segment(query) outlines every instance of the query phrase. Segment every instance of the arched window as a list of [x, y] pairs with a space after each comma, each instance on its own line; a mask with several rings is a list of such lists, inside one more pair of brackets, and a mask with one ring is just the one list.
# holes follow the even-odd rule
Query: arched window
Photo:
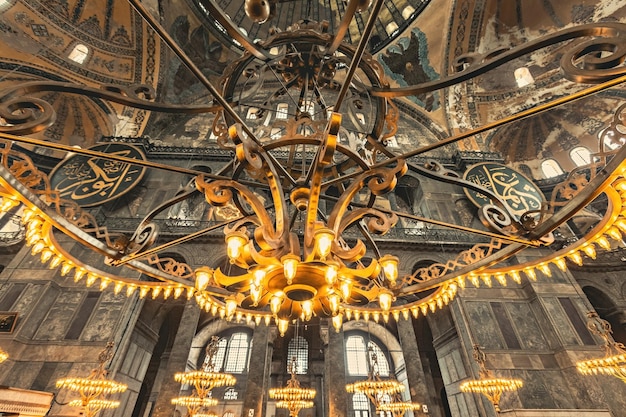
[[365, 394], [361, 393], [357, 393], [352, 396], [352, 403], [355, 417], [370, 417], [370, 406], [369, 401]]
[[348, 375], [353, 376], [366, 376], [370, 371], [377, 372], [381, 376], [386, 377], [390, 375], [390, 368], [385, 354], [377, 343], [371, 340], [366, 343], [365, 339], [360, 335], [350, 335], [346, 341], [346, 363]]
[[550, 178], [558, 176], [564, 173], [556, 160], [552, 159], [549, 159], [542, 162], [541, 167], [543, 173], [546, 178]]
[[287, 119], [288, 115], [288, 111], [289, 107], [287, 103], [278, 103], [277, 106], [276, 115], [276, 119]]
[[410, 19], [415, 12], [415, 10], [411, 5], [407, 5], [402, 11], [402, 15], [403, 19], [408, 20]]
[[238, 398], [238, 393], [235, 389], [234, 387], [230, 387], [226, 389], [224, 393], [224, 400], [237, 400]]
[[249, 357], [251, 345], [248, 334], [243, 332], [234, 333], [228, 337], [222, 337], [218, 343], [218, 349], [215, 358], [215, 370], [236, 373], [243, 373], [247, 370], [249, 362]]
[[388, 35], [389, 36], [393, 36], [399, 28], [396, 22], [391, 22], [386, 25], [385, 29]]
[[308, 343], [304, 337], [298, 336], [290, 340], [288, 346], [287, 369], [289, 372], [293, 357], [296, 358], [296, 374], [306, 374], [308, 371]]
[[580, 146], [576, 147], [570, 151], [570, 157], [574, 163], [578, 166], [582, 166], [587, 165], [591, 163], [591, 154], [589, 150], [585, 147]]
[[89, 54], [89, 49], [86, 45], [82, 44], [77, 44], [73, 49], [68, 56], [69, 59], [79, 64], [83, 64], [86, 60]]

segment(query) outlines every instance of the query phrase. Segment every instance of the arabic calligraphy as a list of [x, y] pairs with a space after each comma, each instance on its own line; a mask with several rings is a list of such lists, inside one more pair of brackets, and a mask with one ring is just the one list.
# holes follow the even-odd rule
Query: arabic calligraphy
[[[59, 192], [61, 198], [71, 199], [83, 207], [89, 207], [98, 205], [119, 197], [129, 191], [137, 185], [145, 173], [145, 167], [97, 157], [84, 155], [74, 155], [57, 165], [50, 175], [50, 180], [52, 188]], [[137, 148], [131, 145], [114, 143], [94, 145], [90, 150], [129, 158], [145, 160], [143, 153]]]
[[[523, 175], [507, 166], [494, 163], [480, 163], [471, 167], [465, 172], [464, 179], [479, 185], [499, 197], [509, 208], [511, 213], [518, 219], [527, 211], [540, 209], [543, 201], [545, 200], [543, 195], [536, 185]], [[471, 201], [479, 207], [492, 203], [491, 199], [485, 195], [477, 191], [465, 189], [466, 194]]]

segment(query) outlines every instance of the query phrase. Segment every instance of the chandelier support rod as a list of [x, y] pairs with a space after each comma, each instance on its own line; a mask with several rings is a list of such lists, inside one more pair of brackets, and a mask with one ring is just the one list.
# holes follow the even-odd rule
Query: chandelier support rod
[[215, 87], [182, 49], [156, 20], [150, 12], [141, 4], [139, 0], [128, 0], [131, 4], [144, 20], [159, 36], [183, 63], [205, 87], [213, 97], [223, 108], [226, 113], [242, 126], [243, 130], [252, 138], [256, 141], [257, 140], [252, 131], [246, 124]]
[[[262, 144], [252, 130], [208, 79], [191, 59], [156, 20], [148, 10], [141, 4], [139, 0], [128, 0], [131, 4], [142, 17], [184, 64], [204, 86], [225, 111], [237, 124], [241, 125], [242, 129], [250, 139], [258, 145]], [[268, 154], [268, 156], [284, 176], [291, 178], [286, 170], [276, 161], [274, 157]], [[292, 178], [293, 185], [295, 183]]]
[[[341, 106], [344, 99], [352, 82], [353, 77], [359, 65], [373, 29], [375, 25], [377, 17], [384, 2], [384, 0], [376, 0], [370, 12], [370, 16], [364, 29], [354, 54], [348, 71], [335, 103], [333, 110], [335, 112], [340, 112]], [[354, 1], [349, 2], [353, 3]]]
[[400, 217], [423, 222], [456, 230], [484, 236], [514, 243], [517, 243], [533, 247], [541, 247], [540, 243], [517, 238], [512, 236], [508, 236], [486, 231], [479, 230], [464, 226], [451, 224], [446, 222], [442, 222], [434, 219], [428, 219], [415, 215], [383, 209], [378, 209], [382, 212], [390, 214], [393, 213]]
[[350, 23], [353, 18], [358, 6], [359, 0], [349, 0], [347, 7], [344, 11], [343, 17], [337, 30], [333, 41], [326, 51], [325, 55], [330, 56], [334, 54], [343, 41], [346, 34], [348, 30]]
[[137, 259], [145, 257], [177, 245], [194, 239], [212, 231], [223, 227], [229, 224], [243, 219], [249, 216], [239, 216], [238, 218], [224, 222], [219, 223], [214, 225], [192, 233], [158, 246], [149, 249], [143, 252], [132, 254], [116, 262], [116, 266], [120, 266]]
[[[434, 144], [424, 146], [405, 153], [400, 155], [395, 156], [374, 164], [367, 168], [374, 169], [386, 166], [401, 159], [406, 159], [443, 147], [483, 132], [517, 121], [578, 100], [598, 93], [619, 85], [626, 82], [626, 75], [624, 75], [571, 94], [514, 114], [492, 122], [487, 123], [479, 127], [449, 137]], [[327, 187], [355, 177], [361, 174], [364, 171], [357, 171], [328, 181], [323, 184], [323, 187]]]
[[[121, 162], [144, 167], [164, 170], [177, 173], [196, 176], [197, 175], [202, 175], [215, 180], [227, 180], [232, 178], [217, 174], [213, 174], [193, 169], [157, 163], [145, 160], [135, 159], [118, 155], [86, 149], [78, 148], [63, 144], [50, 142], [28, 137], [15, 135], [8, 133], [0, 132], [0, 138], [20, 143], [34, 145], [40, 147], [57, 150], [114, 161]], [[232, 163], [231, 161], [227, 166], [229, 167]]]

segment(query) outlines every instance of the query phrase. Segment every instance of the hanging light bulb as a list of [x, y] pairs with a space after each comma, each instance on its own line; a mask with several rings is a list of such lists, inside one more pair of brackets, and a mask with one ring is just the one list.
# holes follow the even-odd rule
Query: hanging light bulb
[[309, 321], [312, 317], [313, 313], [313, 304], [311, 300], [304, 300], [302, 303], [302, 310], [304, 318], [305, 321]]
[[289, 326], [289, 322], [288, 320], [278, 319], [277, 322], [277, 326], [281, 337], [283, 337], [285, 334]]
[[261, 286], [259, 286], [254, 283], [250, 286], [250, 294], [253, 302], [253, 306], [258, 306], [258, 303], [260, 299], [261, 293]]
[[330, 254], [333, 240], [334, 240], [334, 233], [331, 229], [325, 228], [321, 228], [315, 231], [315, 241], [317, 252], [322, 260], [324, 260]]
[[262, 283], [265, 278], [266, 274], [266, 271], [261, 268], [257, 268], [259, 269], [255, 269], [253, 273], [253, 277], [254, 281], [253, 282], [257, 287], [261, 286]]
[[398, 275], [398, 264], [399, 260], [397, 257], [390, 255], [385, 255], [379, 259], [379, 264], [381, 265], [384, 274], [387, 280], [393, 285], [395, 285]]
[[287, 284], [290, 285], [292, 284], [293, 280], [296, 276], [297, 269], [299, 258], [294, 255], [287, 255], [282, 258], [282, 260], [284, 271], [284, 275], [287, 281]]
[[340, 301], [339, 296], [335, 293], [330, 293], [327, 298], [328, 300], [330, 309], [333, 316], [337, 314], [339, 310], [339, 305]]
[[225, 312], [227, 319], [231, 319], [237, 307], [237, 301], [233, 298], [227, 298], [225, 304], [226, 304], [225, 308]]
[[335, 283], [337, 276], [338, 273], [338, 269], [336, 265], [330, 264], [327, 268], [325, 274], [325, 279], [328, 285], [331, 286]]
[[337, 315], [332, 317], [332, 323], [337, 333], [341, 330], [343, 318], [344, 317], [340, 314]]
[[198, 268], [194, 271], [196, 277], [195, 282], [195, 286], [198, 291], [204, 291], [208, 285], [210, 281], [213, 276], [213, 270], [208, 267], [205, 266]]
[[389, 311], [391, 307], [393, 299], [393, 294], [389, 291], [384, 290], [379, 293], [379, 294], [378, 298], [381, 309], [385, 312]]
[[226, 236], [227, 250], [227, 254], [231, 262], [233, 262], [241, 256], [242, 250], [244, 246], [248, 241], [248, 237], [244, 233], [238, 232], [234, 232]]
[[349, 281], [345, 280], [341, 282], [340, 288], [342, 295], [344, 301], [348, 299], [351, 293], [351, 286]]
[[278, 296], [279, 295], [274, 295], [270, 300], [270, 307], [272, 314], [276, 315], [279, 311], [282, 304], [282, 297]]

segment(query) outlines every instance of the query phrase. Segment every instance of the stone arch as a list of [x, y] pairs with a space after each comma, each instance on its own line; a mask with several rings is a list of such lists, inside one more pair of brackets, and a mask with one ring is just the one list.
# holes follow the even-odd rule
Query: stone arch
[[611, 325], [613, 333], [613, 337], [617, 342], [626, 343], [626, 313], [623, 308], [619, 308], [612, 298], [604, 291], [594, 286], [589, 285], [582, 287], [582, 289], [591, 304], [601, 318], [609, 322]]

